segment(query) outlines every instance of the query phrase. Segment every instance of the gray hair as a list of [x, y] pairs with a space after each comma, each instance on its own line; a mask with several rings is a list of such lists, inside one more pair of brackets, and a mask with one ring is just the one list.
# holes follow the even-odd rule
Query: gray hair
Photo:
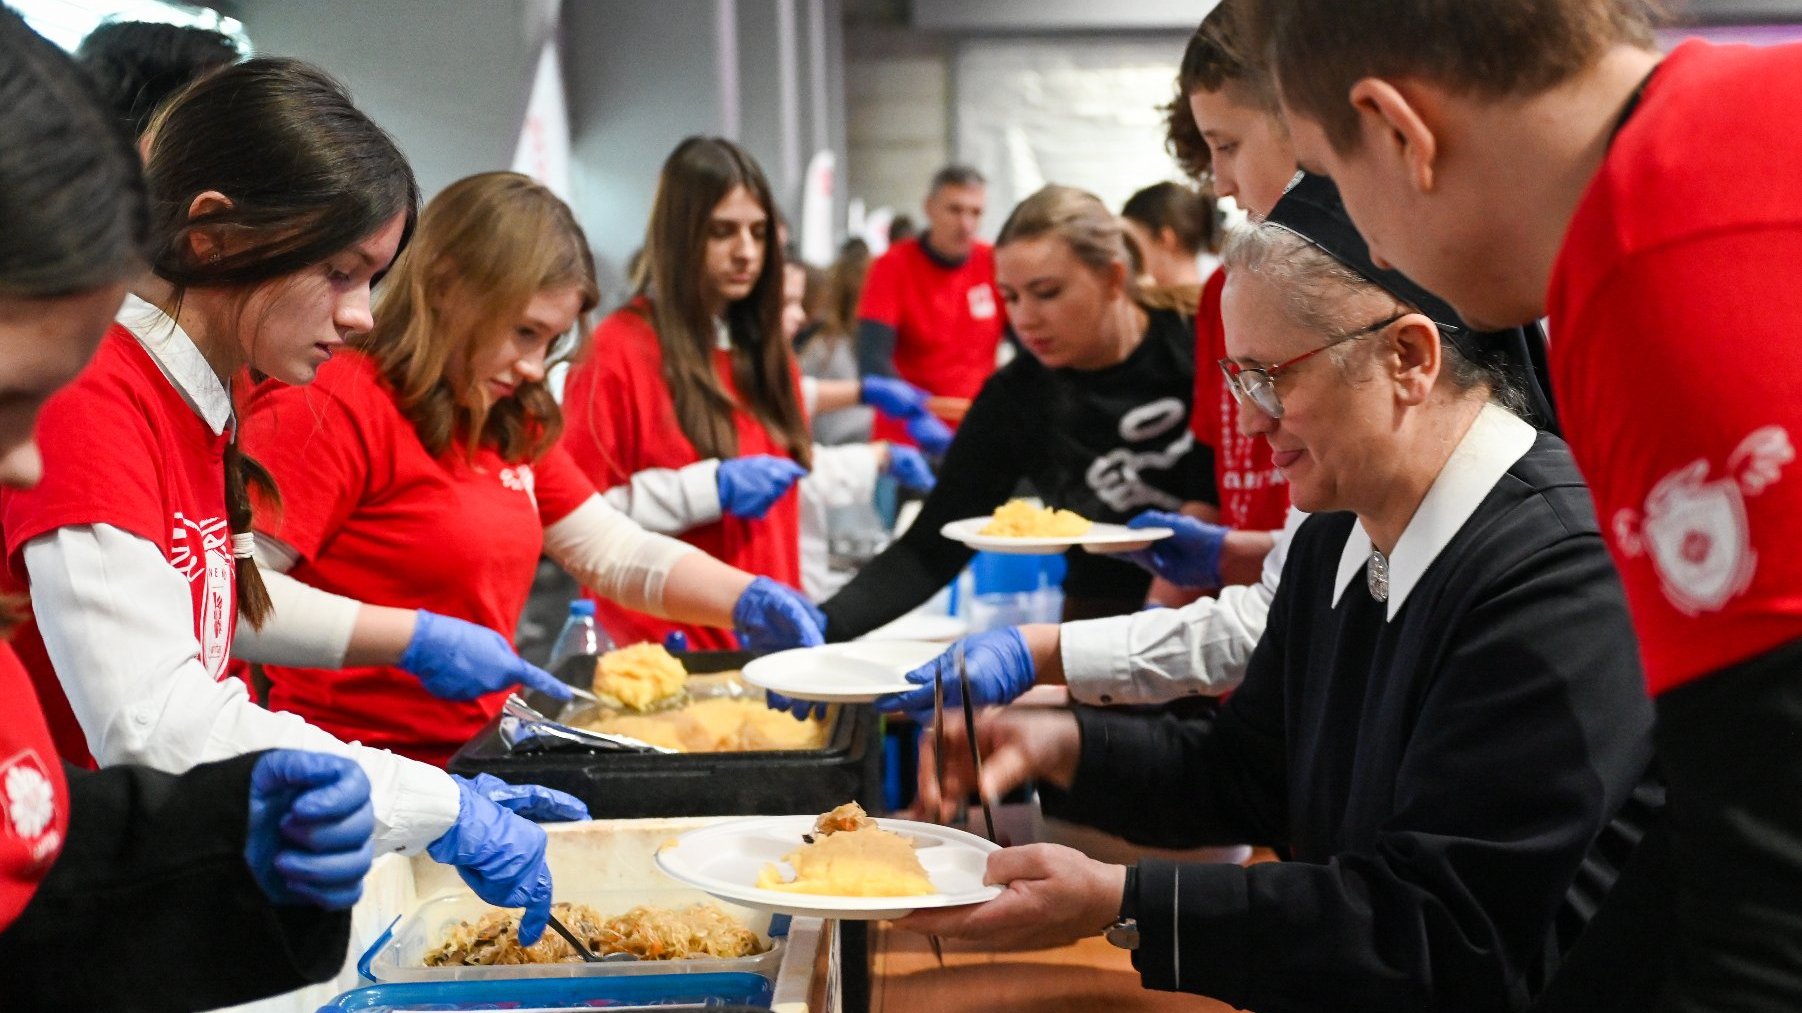
[[[1364, 325], [1347, 308], [1357, 295], [1380, 295], [1409, 311], [1419, 311], [1343, 264], [1297, 233], [1279, 225], [1267, 222], [1245, 225], [1231, 232], [1221, 254], [1227, 272], [1256, 274], [1277, 288], [1286, 314], [1295, 325], [1323, 336], [1341, 334]], [[1471, 360], [1457, 345], [1441, 336], [1441, 353], [1444, 365], [1442, 372], [1456, 393], [1471, 394], [1481, 389], [1487, 400], [1518, 415], [1525, 415], [1526, 401], [1524, 391], [1507, 373], [1492, 364]], [[1327, 353], [1348, 377], [1354, 349], [1348, 343], [1329, 349]]]

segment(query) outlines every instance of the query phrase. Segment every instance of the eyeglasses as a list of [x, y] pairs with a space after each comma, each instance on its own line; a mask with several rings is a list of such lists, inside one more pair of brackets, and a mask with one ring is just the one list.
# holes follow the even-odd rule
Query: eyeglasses
[[1402, 309], [1380, 321], [1348, 333], [1336, 336], [1321, 346], [1276, 365], [1243, 367], [1229, 358], [1220, 359], [1218, 363], [1236, 399], [1242, 404], [1250, 404], [1274, 419], [1282, 419], [1284, 410], [1275, 386], [1275, 380], [1283, 372], [1335, 346], [1381, 331], [1412, 311]]

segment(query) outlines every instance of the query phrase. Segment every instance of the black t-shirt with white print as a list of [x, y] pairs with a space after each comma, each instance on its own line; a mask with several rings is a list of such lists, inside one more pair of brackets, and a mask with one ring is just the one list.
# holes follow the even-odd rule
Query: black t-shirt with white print
[[[971, 550], [938, 534], [946, 522], [987, 514], [1014, 495], [1031, 494], [1096, 521], [1122, 523], [1146, 509], [1174, 509], [1185, 501], [1217, 502], [1210, 449], [1195, 442], [1189, 424], [1195, 371], [1193, 322], [1175, 311], [1152, 310], [1143, 341], [1124, 362], [1099, 370], [1051, 369], [1024, 353], [987, 381], [965, 417], [939, 471], [938, 484], [910, 529], [822, 607], [829, 620], [829, 639], [849, 639], [876, 628], [918, 606], [947, 583], [970, 558]], [[1065, 594], [1093, 598], [1139, 598], [1148, 590], [1150, 576], [1136, 565], [1077, 550], [1070, 552]]]

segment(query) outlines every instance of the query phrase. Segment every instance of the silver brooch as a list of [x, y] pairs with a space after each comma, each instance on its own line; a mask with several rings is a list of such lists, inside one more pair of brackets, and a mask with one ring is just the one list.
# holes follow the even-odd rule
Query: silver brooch
[[1369, 592], [1376, 601], [1386, 602], [1389, 596], [1389, 566], [1387, 558], [1380, 550], [1373, 548], [1371, 554], [1367, 571], [1367, 583]]

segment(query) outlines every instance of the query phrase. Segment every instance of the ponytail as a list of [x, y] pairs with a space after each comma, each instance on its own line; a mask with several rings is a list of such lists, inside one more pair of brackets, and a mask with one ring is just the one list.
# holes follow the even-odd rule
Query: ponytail
[[272, 601], [254, 558], [253, 545], [251, 488], [279, 507], [279, 495], [272, 475], [258, 462], [242, 453], [235, 432], [224, 453], [226, 507], [236, 574], [236, 596], [239, 614], [259, 630], [272, 611]]

